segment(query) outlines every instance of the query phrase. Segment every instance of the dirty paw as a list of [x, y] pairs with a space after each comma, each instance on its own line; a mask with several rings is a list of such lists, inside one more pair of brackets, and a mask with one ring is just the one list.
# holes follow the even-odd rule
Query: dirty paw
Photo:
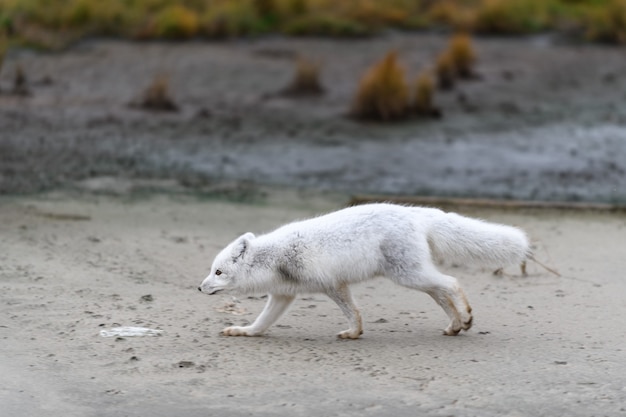
[[469, 315], [470, 316], [466, 317], [462, 323], [457, 320], [451, 322], [447, 328], [443, 332], [444, 335], [451, 336], [456, 336], [461, 330], [465, 330], [465, 331], [469, 330], [472, 326], [473, 316]]
[[337, 334], [337, 337], [343, 339], [358, 339], [363, 332], [362, 330], [356, 330], [348, 329], [350, 330], [343, 331]]
[[453, 320], [446, 328], [443, 332], [444, 335], [449, 336], [456, 336], [463, 328], [459, 320]]
[[448, 327], [443, 332], [444, 335], [449, 336], [457, 336], [461, 329], [460, 328]]
[[468, 318], [463, 322], [462, 327], [463, 330], [468, 330], [472, 327], [473, 321], [473, 316], [470, 315], [469, 318]]

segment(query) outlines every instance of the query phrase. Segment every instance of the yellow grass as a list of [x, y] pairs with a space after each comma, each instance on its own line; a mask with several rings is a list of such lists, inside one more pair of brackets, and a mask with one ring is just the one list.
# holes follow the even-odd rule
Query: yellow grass
[[460, 33], [453, 36], [449, 42], [448, 51], [449, 57], [458, 76], [462, 78], [470, 78], [473, 74], [473, 69], [476, 58], [476, 54], [470, 36], [466, 33]]
[[167, 77], [163, 76], [156, 76], [148, 87], [144, 91], [135, 106], [148, 110], [161, 111], [176, 111], [178, 108], [171, 97], [169, 90], [169, 82]]
[[409, 108], [409, 88], [405, 79], [405, 73], [403, 68], [398, 62], [396, 52], [390, 52], [383, 59], [368, 70], [361, 80], [352, 106], [352, 113], [356, 118], [386, 121], [396, 120], [407, 117]]
[[435, 65], [435, 72], [437, 80], [437, 84], [440, 89], [444, 90], [448, 90], [454, 87], [456, 73], [455, 69], [455, 65], [449, 51], [445, 51], [438, 56]]
[[27, 96], [30, 95], [30, 91], [29, 91], [27, 78], [25, 73], [21, 65], [17, 64], [15, 67], [15, 70], [13, 84], [12, 94], [23, 96]]
[[285, 89], [284, 93], [288, 95], [317, 95], [323, 93], [323, 88], [320, 81], [320, 70], [321, 66], [319, 63], [307, 58], [299, 57], [296, 62], [294, 76], [289, 86]]
[[427, 116], [434, 116], [438, 115], [438, 111], [434, 105], [434, 96], [435, 88], [433, 78], [429, 72], [424, 72], [418, 76], [415, 82], [415, 95], [413, 107], [417, 114]]

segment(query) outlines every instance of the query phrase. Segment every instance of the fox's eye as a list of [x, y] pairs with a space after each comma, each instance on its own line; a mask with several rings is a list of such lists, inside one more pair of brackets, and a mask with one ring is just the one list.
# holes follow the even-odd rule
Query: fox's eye
[[215, 275], [219, 276], [220, 275], [222, 274], [222, 271], [218, 269], [218, 270], [215, 271]]

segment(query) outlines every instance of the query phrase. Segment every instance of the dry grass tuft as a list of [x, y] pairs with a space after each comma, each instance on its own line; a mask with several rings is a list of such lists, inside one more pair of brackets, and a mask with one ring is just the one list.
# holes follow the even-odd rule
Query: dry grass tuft
[[403, 68], [398, 62], [396, 52], [390, 52], [383, 59], [368, 70], [361, 80], [351, 110], [352, 115], [361, 119], [388, 121], [406, 118], [409, 112], [409, 88], [405, 79], [405, 73]]
[[476, 60], [476, 55], [470, 36], [466, 33], [460, 33], [453, 36], [448, 47], [448, 53], [453, 64], [457, 75], [461, 78], [472, 78], [474, 74], [473, 68]]
[[296, 62], [295, 70], [293, 78], [291, 82], [283, 92], [284, 95], [295, 96], [312, 96], [322, 94], [324, 91], [320, 81], [320, 71], [321, 65], [317, 62], [303, 57], [299, 57]]
[[13, 88], [11, 92], [12, 94], [20, 96], [26, 96], [30, 95], [30, 91], [28, 87], [28, 83], [26, 75], [21, 65], [17, 64], [15, 67], [15, 71], [13, 84]]
[[456, 74], [455, 65], [451, 56], [449, 52], [442, 52], [438, 57], [435, 63], [435, 73], [436, 75], [438, 88], [442, 90], [449, 90], [454, 87]]
[[417, 115], [431, 117], [440, 117], [441, 113], [439, 109], [435, 107], [434, 102], [435, 84], [432, 75], [428, 72], [424, 72], [418, 76], [415, 82], [415, 94], [413, 106], [414, 111]]
[[153, 111], [177, 111], [178, 107], [170, 96], [169, 89], [169, 82], [166, 76], [156, 76], [152, 82], [144, 91], [139, 100], [131, 104], [131, 106]]
[[449, 90], [454, 87], [457, 78], [465, 79], [476, 78], [477, 76], [474, 70], [474, 66], [476, 59], [476, 54], [469, 35], [465, 33], [460, 33], [455, 35], [451, 38], [445, 51], [440, 54], [437, 58], [434, 68], [438, 88], [442, 90]]

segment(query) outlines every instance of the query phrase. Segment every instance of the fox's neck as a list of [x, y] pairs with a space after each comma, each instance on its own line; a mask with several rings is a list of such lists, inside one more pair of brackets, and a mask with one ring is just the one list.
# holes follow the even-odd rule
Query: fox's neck
[[246, 291], [257, 293], [265, 293], [275, 286], [275, 277], [281, 255], [277, 245], [269, 242], [258, 242], [256, 238], [254, 242], [250, 247], [247, 259], [242, 266], [243, 271], [242, 276], [245, 281], [241, 283], [241, 287]]

